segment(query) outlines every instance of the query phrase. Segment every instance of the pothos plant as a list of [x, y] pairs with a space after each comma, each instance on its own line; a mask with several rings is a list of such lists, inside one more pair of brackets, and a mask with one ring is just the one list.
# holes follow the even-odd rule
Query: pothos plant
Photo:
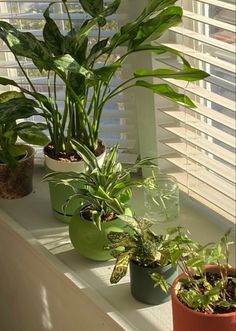
[[[14, 56], [29, 86], [29, 89], [24, 88], [12, 80], [0, 77], [0, 84], [18, 87], [22, 93], [34, 98], [38, 108], [42, 110], [47, 124], [54, 156], [59, 153], [63, 153], [68, 156], [73, 150], [72, 139], [84, 144], [94, 153], [98, 147], [100, 122], [104, 106], [114, 97], [126, 90], [135, 87], [147, 88], [153, 92], [189, 107], [195, 107], [194, 103], [185, 95], [177, 92], [167, 83], [156, 84], [148, 82], [147, 78], [151, 77], [183, 80], [187, 82], [201, 80], [209, 75], [203, 71], [193, 68], [179, 52], [171, 48], [161, 45], [153, 46], [151, 40], [160, 38], [169, 28], [180, 23], [182, 16], [182, 8], [174, 5], [177, 0], [151, 0], [147, 2], [142, 11], [137, 17], [119, 28], [112, 36], [106, 38], [102, 37], [102, 31], [108, 21], [108, 17], [116, 13], [123, 0], [115, 0], [109, 4], [102, 0], [77, 0], [81, 7], [85, 13], [86, 20], [79, 28], [73, 21], [69, 5], [66, 0], [61, 1], [67, 14], [69, 25], [65, 34], [61, 32], [56, 23], [50, 15], [50, 10], [58, 2], [52, 2], [44, 12], [45, 24], [43, 30], [43, 39], [37, 39], [32, 33], [19, 31], [12, 25], [4, 21], [0, 21], [0, 37], [6, 44]], [[180, 70], [166, 69], [147, 70], [143, 68], [138, 69], [127, 79], [123, 81], [116, 87], [112, 87], [111, 81], [130, 55], [139, 52], [153, 52], [156, 56], [167, 53], [177, 56], [182, 63]], [[47, 77], [48, 96], [39, 93], [20, 57], [30, 58], [40, 73], [46, 73]], [[60, 111], [58, 92], [58, 87], [61, 81], [65, 84], [63, 110]], [[117, 58], [117, 49], [122, 45], [122, 55]], [[15, 99], [13, 104], [17, 104], [19, 100]]]
[[[236, 311], [236, 273], [230, 273], [229, 254], [229, 247], [233, 242], [229, 240], [231, 229], [226, 232], [222, 237], [219, 243], [211, 243], [202, 245], [191, 239], [189, 235], [181, 228], [177, 227], [168, 230], [170, 234], [175, 235], [175, 239], [168, 243], [171, 254], [171, 260], [174, 265], [178, 265], [186, 277], [180, 279], [180, 288], [177, 294], [180, 301], [188, 307], [194, 310], [208, 314], [229, 312]], [[218, 270], [208, 272], [207, 265], [214, 265], [218, 267]]]
[[17, 161], [26, 155], [26, 149], [24, 145], [19, 143], [18, 138], [29, 144], [41, 145], [45, 146], [48, 142], [48, 138], [46, 134], [42, 132], [47, 127], [43, 124], [25, 120], [27, 118], [34, 115], [39, 115], [35, 108], [37, 104], [34, 100], [26, 98], [21, 92], [11, 91], [0, 94], [0, 163], [6, 163], [13, 172], [16, 169]]
[[[143, 218], [132, 217], [121, 215], [120, 218], [127, 223], [127, 230], [123, 232], [112, 232], [108, 233], [108, 239], [110, 243], [108, 246], [104, 247], [105, 250], [109, 250], [112, 256], [116, 258], [116, 262], [110, 279], [110, 283], [117, 283], [126, 275], [128, 268], [129, 262], [132, 261], [143, 267], [154, 268], [159, 266], [163, 267], [171, 263], [171, 257], [167, 242], [169, 242], [169, 234], [161, 235], [156, 234], [150, 229], [153, 223], [147, 219]], [[150, 272], [150, 276], [155, 280], [156, 284], [160, 286], [163, 291], [167, 292], [170, 286], [161, 274]]]
[[106, 155], [103, 164], [100, 166], [96, 157], [87, 147], [72, 139], [72, 145], [74, 149], [81, 157], [85, 163], [86, 167], [86, 171], [84, 173], [72, 172], [65, 173], [55, 172], [49, 174], [44, 177], [45, 179], [58, 185], [69, 185], [72, 189], [74, 193], [68, 199], [64, 206], [64, 210], [71, 200], [78, 200], [78, 208], [84, 218], [91, 221], [101, 230], [101, 223], [111, 220], [124, 213], [132, 194], [131, 187], [134, 186], [142, 186], [142, 181], [131, 177], [131, 172], [140, 167], [145, 166], [156, 167], [156, 165], [153, 158], [143, 158], [130, 167], [124, 167], [117, 161], [118, 153], [118, 145], [115, 145]]

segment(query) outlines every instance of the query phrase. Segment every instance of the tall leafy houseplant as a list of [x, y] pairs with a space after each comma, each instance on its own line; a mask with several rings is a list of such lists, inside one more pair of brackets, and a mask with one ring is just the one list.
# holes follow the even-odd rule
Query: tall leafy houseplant
[[[208, 76], [205, 72], [191, 67], [178, 51], [161, 45], [153, 46], [150, 41], [154, 38], [158, 39], [169, 28], [180, 23], [182, 15], [182, 9], [174, 5], [177, 0], [148, 0], [143, 10], [136, 18], [123, 26], [110, 37], [103, 38], [101, 32], [107, 22], [107, 18], [117, 11], [122, 1], [116, 0], [109, 4], [102, 0], [78, 0], [86, 15], [86, 19], [80, 27], [74, 25], [71, 16], [69, 6], [66, 0], [61, 1], [68, 16], [69, 26], [67, 33], [63, 35], [50, 14], [50, 9], [56, 4], [52, 2], [44, 12], [45, 24], [43, 30], [43, 40], [39, 40], [31, 32], [21, 32], [5, 21], [0, 21], [0, 37], [7, 45], [13, 54], [31, 89], [22, 88], [15, 81], [0, 77], [0, 84], [18, 87], [23, 93], [28, 95], [35, 100], [38, 108], [42, 110], [47, 124], [51, 142], [50, 155], [56, 158], [63, 156], [69, 158], [73, 151], [72, 138], [85, 145], [95, 154], [98, 147], [100, 122], [104, 107], [112, 98], [126, 90], [135, 87], [149, 88], [153, 92], [190, 107], [195, 107], [194, 103], [186, 96], [175, 91], [168, 83], [156, 84], [149, 83], [146, 78], [150, 77], [180, 79], [188, 82], [200, 80]], [[112, 89], [111, 80], [131, 54], [145, 51], [152, 52], [157, 55], [169, 52], [177, 56], [183, 64], [180, 70], [168, 69], [146, 70], [142, 68], [134, 72], [132, 76]], [[40, 73], [46, 72], [48, 77], [48, 97], [38, 92], [32, 80], [20, 60], [21, 56], [31, 59]], [[61, 80], [65, 85], [63, 111], [59, 110], [57, 87]], [[117, 50], [121, 45], [123, 48], [122, 56], [117, 59]], [[95, 32], [96, 36], [92, 46], [89, 42], [89, 38]], [[15, 103], [20, 102], [16, 98]]]
[[[45, 125], [38, 123], [27, 121], [25, 119], [33, 115], [39, 115], [35, 108], [37, 105], [35, 101], [30, 99], [25, 98], [21, 92], [12, 91], [0, 94], [0, 197], [5, 198], [18, 198], [31, 192], [32, 188], [32, 178], [34, 151], [33, 148], [27, 145], [17, 142], [19, 137], [24, 142], [28, 144], [45, 145], [48, 143], [48, 137], [41, 131], [45, 129]], [[24, 122], [20, 122], [23, 118]]]

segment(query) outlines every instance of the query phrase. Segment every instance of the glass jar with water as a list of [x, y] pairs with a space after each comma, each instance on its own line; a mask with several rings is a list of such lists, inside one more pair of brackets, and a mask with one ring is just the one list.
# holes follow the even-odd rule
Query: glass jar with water
[[144, 197], [145, 217], [146, 217], [154, 222], [167, 222], [174, 221], [178, 217], [179, 213], [179, 189], [178, 184], [176, 178], [170, 175], [159, 174], [155, 177], [150, 177], [145, 180], [144, 193]]

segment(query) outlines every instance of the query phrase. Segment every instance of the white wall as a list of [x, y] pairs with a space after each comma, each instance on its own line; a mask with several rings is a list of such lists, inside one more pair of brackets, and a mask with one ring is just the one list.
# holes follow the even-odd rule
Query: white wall
[[110, 330], [119, 331], [124, 330], [114, 322], [106, 313], [101, 310], [72, 282], [62, 273], [58, 271], [54, 264], [47, 259], [43, 248], [36, 247], [33, 239], [26, 240], [11, 228], [0, 216], [0, 331], [42, 331], [46, 330], [61, 331], [112, 331]]

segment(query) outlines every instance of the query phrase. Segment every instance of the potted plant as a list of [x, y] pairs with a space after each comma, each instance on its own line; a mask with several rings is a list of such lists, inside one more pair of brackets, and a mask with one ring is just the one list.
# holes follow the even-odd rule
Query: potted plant
[[134, 217], [129, 217], [123, 215], [119, 217], [128, 224], [125, 232], [110, 232], [108, 235], [109, 245], [103, 249], [111, 251], [111, 255], [117, 258], [110, 280], [111, 283], [118, 283], [126, 274], [129, 265], [130, 267], [130, 283], [132, 295], [138, 300], [147, 304], [160, 304], [170, 300], [170, 286], [177, 275], [176, 269], [172, 267], [169, 246], [169, 234], [161, 235], [156, 235], [150, 228], [154, 223], [144, 218], [139, 219]]
[[118, 149], [118, 145], [114, 146], [105, 157], [103, 164], [100, 166], [94, 154], [85, 146], [73, 140], [73, 147], [85, 162], [87, 168], [85, 172], [78, 173], [74, 172], [68, 173], [60, 173], [56, 172], [46, 175], [45, 179], [55, 183], [57, 185], [65, 185], [70, 186], [74, 193], [63, 206], [66, 212], [67, 205], [72, 201], [77, 202], [77, 210], [69, 222], [69, 234], [72, 243], [82, 256], [99, 261], [104, 261], [112, 258], [109, 252], [104, 250], [103, 247], [108, 244], [107, 234], [111, 231], [122, 231], [125, 225], [118, 215], [126, 213], [131, 215], [131, 211], [127, 206], [132, 194], [131, 187], [141, 185], [141, 181], [131, 178], [130, 173], [137, 168], [143, 166], [156, 166], [151, 158], [145, 158], [139, 161], [130, 168], [125, 168], [119, 163], [117, 163]]
[[[78, 0], [86, 15], [86, 21], [79, 27], [74, 25], [72, 20], [70, 11], [66, 0], [61, 1], [68, 15], [69, 28], [65, 35], [61, 33], [56, 23], [50, 16], [50, 9], [56, 2], [51, 3], [44, 12], [45, 24], [43, 31], [43, 40], [39, 40], [32, 34], [28, 32], [21, 32], [7, 22], [0, 20], [0, 37], [7, 45], [13, 54], [31, 89], [22, 88], [15, 81], [0, 77], [0, 84], [15, 86], [35, 99], [39, 107], [44, 113], [50, 137], [50, 144], [45, 148], [46, 164], [50, 170], [61, 171], [80, 171], [81, 166], [75, 170], [75, 161], [80, 159], [73, 147], [72, 138], [88, 147], [93, 154], [100, 155], [104, 149], [103, 144], [99, 142], [99, 131], [102, 114], [104, 107], [112, 98], [126, 90], [135, 87], [145, 88], [189, 107], [195, 107], [194, 103], [185, 95], [177, 92], [168, 83], [158, 84], [153, 84], [145, 80], [150, 77], [178, 79], [188, 81], [200, 80], [208, 76], [205, 72], [191, 67], [179, 52], [171, 48], [160, 45], [154, 47], [151, 43], [151, 39], [158, 39], [169, 27], [177, 25], [181, 21], [182, 9], [174, 5], [177, 0], [149, 0], [137, 18], [122, 26], [112, 37], [102, 38], [101, 32], [109, 16], [115, 13], [121, 4], [121, 0], [115, 0], [107, 5], [105, 1], [97, 0]], [[153, 52], [157, 55], [168, 52], [178, 57], [183, 64], [182, 68], [178, 70], [168, 69], [158, 69], [153, 71], [142, 69], [135, 71], [130, 78], [122, 82], [116, 87], [112, 88], [111, 81], [126, 60], [131, 54], [144, 51]], [[20, 55], [31, 59], [40, 72], [46, 72], [48, 77], [48, 97], [37, 91], [30, 76], [24, 68], [20, 60]], [[64, 95], [64, 105], [60, 111], [57, 90], [61, 80], [65, 84]], [[122, 54], [117, 60], [117, 49], [121, 45], [123, 49]], [[89, 37], [97, 31], [93, 45], [89, 41]], [[63, 212], [53, 207], [56, 215], [60, 216]], [[50, 192], [54, 193], [55, 187], [52, 187]], [[74, 213], [72, 208], [70, 214]], [[62, 189], [61, 185], [58, 189]]]
[[230, 230], [225, 233], [218, 244], [209, 244], [203, 246], [189, 238], [180, 228], [173, 231], [177, 231], [177, 239], [173, 245], [175, 252], [178, 247], [178, 254], [172, 255], [173, 259], [183, 271], [174, 282], [172, 289], [172, 298], [173, 320], [174, 331], [196, 331], [203, 330], [226, 331], [234, 331], [236, 327], [236, 269], [229, 266], [229, 245], [233, 242], [229, 242], [229, 238]]
[[10, 199], [19, 198], [31, 193], [32, 189], [33, 162], [34, 158], [34, 150], [31, 146], [16, 142], [18, 138], [29, 144], [44, 145], [48, 144], [48, 137], [41, 131], [46, 128], [43, 124], [27, 121], [19, 122], [19, 120], [25, 119], [33, 115], [39, 115], [35, 108], [37, 105], [34, 100], [28, 99], [20, 92], [13, 91], [0, 94], [0, 197]]

